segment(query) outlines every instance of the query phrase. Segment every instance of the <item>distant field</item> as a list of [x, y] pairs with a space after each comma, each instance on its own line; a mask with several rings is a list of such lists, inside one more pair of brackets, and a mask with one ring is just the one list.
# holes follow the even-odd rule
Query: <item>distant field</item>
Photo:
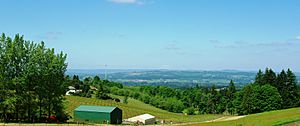
[[128, 104], [120, 103], [115, 102], [111, 100], [101, 100], [93, 98], [88, 98], [73, 96], [66, 96], [67, 102], [66, 100], [65, 107], [66, 105], [66, 110], [72, 117], [73, 115], [73, 110], [77, 107], [81, 105], [93, 105], [112, 106], [116, 106], [122, 109], [123, 111], [123, 117], [124, 119], [128, 118], [142, 114], [148, 113], [154, 115], [158, 119], [162, 119], [167, 121], [170, 122], [170, 121], [178, 123], [187, 122], [198, 122], [215, 119], [223, 116], [221, 115], [185, 115], [181, 113], [173, 113], [153, 107], [153, 106], [149, 105], [134, 99], [128, 99]]
[[293, 109], [280, 110], [262, 113], [249, 115], [244, 118], [238, 119], [238, 120], [218, 122], [201, 123], [193, 124], [195, 126], [264, 126], [281, 125], [300, 120], [300, 108], [291, 108]]

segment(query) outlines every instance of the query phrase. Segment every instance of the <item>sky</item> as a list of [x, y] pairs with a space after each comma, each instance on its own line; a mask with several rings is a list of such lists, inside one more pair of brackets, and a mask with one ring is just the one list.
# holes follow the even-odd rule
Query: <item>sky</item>
[[103, 69], [106, 63], [107, 68], [116, 69], [169, 69], [192, 70], [237, 70], [254, 71], [268, 67], [272, 68], [277, 71], [288, 68], [300, 72], [300, 0], [198, 0], [1, 0], [0, 7], [0, 31], [12, 37], [17, 33], [24, 35], [25, 39], [37, 42], [44, 41], [49, 48], [54, 48], [58, 52], [62, 51], [67, 54], [68, 69]]

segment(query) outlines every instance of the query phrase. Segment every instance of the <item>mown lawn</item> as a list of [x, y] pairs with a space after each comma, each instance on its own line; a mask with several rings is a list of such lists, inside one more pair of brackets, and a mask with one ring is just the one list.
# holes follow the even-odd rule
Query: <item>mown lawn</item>
[[181, 113], [174, 113], [170, 112], [160, 109], [154, 107], [137, 100], [129, 98], [128, 100], [128, 104], [120, 103], [110, 100], [101, 100], [93, 98], [88, 98], [73, 96], [66, 96], [66, 100], [65, 107], [66, 105], [66, 110], [72, 117], [73, 115], [73, 110], [77, 107], [81, 105], [91, 105], [112, 106], [116, 106], [122, 109], [123, 111], [123, 117], [124, 119], [143, 114], [147, 113], [156, 116], [157, 119], [162, 119], [169, 122], [179, 123], [186, 122], [200, 122], [202, 121], [215, 119], [223, 116], [221, 115], [210, 115], [212, 114], [206, 115], [185, 115]]
[[291, 108], [293, 109], [279, 110], [275, 111], [267, 112], [256, 114], [248, 115], [247, 117], [236, 120], [230, 121], [216, 122], [202, 123], [192, 124], [195, 126], [269, 126], [286, 124], [292, 122], [299, 120], [300, 120], [300, 108]]
[[68, 123], [60, 124], [54, 124], [38, 123], [0, 123], [0, 126], [105, 126], [107, 125], [99, 124], [89, 124], [91, 125], [87, 124], [66, 124]]

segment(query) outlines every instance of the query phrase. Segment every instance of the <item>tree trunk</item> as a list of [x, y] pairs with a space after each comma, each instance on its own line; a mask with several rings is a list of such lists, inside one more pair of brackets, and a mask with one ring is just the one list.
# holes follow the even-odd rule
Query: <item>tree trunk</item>
[[[20, 106], [16, 105], [16, 120], [18, 123], [19, 119], [19, 107]], [[18, 104], [18, 103], [17, 102], [17, 104]]]
[[41, 120], [42, 116], [42, 101], [43, 100], [39, 99], [39, 117]]
[[32, 122], [31, 117], [31, 107], [29, 102], [28, 107], [28, 122]]
[[51, 101], [49, 99], [48, 108], [48, 120], [50, 118], [51, 114]]

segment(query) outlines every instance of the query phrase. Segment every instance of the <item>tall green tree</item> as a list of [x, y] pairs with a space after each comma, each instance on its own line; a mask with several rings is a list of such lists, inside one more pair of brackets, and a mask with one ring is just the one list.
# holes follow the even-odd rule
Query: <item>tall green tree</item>
[[39, 110], [40, 118], [48, 109], [48, 115], [55, 114], [59, 111], [62, 112], [62, 109], [58, 110], [58, 106], [62, 106], [62, 100], [65, 93], [65, 86], [63, 85], [64, 79], [64, 73], [65, 73], [67, 64], [65, 63], [66, 55], [62, 53], [56, 54], [54, 53], [54, 49], [49, 49], [44, 46], [44, 43], [34, 43], [30, 41], [25, 41], [23, 37], [18, 34], [12, 39], [2, 34], [0, 38], [0, 84], [1, 88], [0, 95], [0, 109], [2, 117], [0, 117], [6, 121], [14, 120], [15, 121], [20, 121], [20, 119], [25, 119], [29, 122], [32, 122], [34, 117], [39, 113], [35, 110]]
[[229, 84], [228, 89], [225, 91], [227, 91], [226, 94], [226, 98], [227, 96], [226, 101], [227, 99], [226, 109], [229, 113], [233, 115], [235, 110], [233, 102], [235, 98], [236, 88], [233, 81], [231, 80]]
[[259, 70], [257, 74], [256, 75], [254, 84], [255, 83], [256, 84], [263, 85], [264, 81], [264, 72], [263, 74], [262, 70]]
[[266, 68], [265, 73], [263, 80], [263, 86], [265, 84], [269, 84], [273, 86], [277, 85], [276, 84], [276, 74], [272, 69]]
[[283, 90], [281, 95], [284, 100], [283, 104], [283, 108], [288, 108], [297, 107], [297, 105], [299, 102], [300, 98], [297, 87], [297, 80], [295, 75], [289, 68], [286, 73], [286, 80], [284, 84], [283, 82], [282, 90]]
[[236, 102], [237, 113], [240, 114], [249, 114], [262, 112], [267, 111], [276, 110], [281, 108], [282, 100], [282, 99], [277, 89], [274, 87], [270, 85], [263, 85], [261, 86], [259, 85], [252, 84], [245, 87], [244, 87], [242, 91], [238, 93], [237, 98], [235, 102]]
[[253, 90], [251, 86], [252, 85], [249, 85], [245, 86], [239, 93], [238, 91], [237, 97], [234, 102], [236, 107], [236, 110], [238, 114], [243, 115], [251, 113], [253, 113], [252, 111], [253, 105], [252, 98], [251, 93], [252, 95]]

